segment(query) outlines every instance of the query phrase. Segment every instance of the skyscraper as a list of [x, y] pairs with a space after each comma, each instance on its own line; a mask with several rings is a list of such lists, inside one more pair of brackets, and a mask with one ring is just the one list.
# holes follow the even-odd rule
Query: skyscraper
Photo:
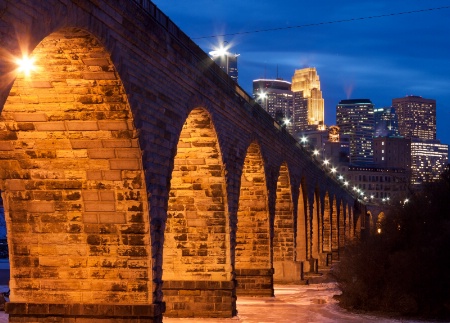
[[350, 164], [365, 164], [373, 162], [373, 149], [372, 144], [374, 133], [374, 106], [369, 99], [354, 99], [350, 100], [341, 100], [337, 106], [336, 111], [336, 118], [337, 124], [342, 134], [350, 135]]
[[[302, 69], [296, 70], [292, 79], [292, 86], [291, 88], [294, 93], [301, 93], [301, 96], [306, 99], [307, 105], [306, 107], [307, 123], [312, 128], [324, 129], [324, 102], [320, 88], [320, 80], [315, 68], [306, 68]], [[308, 129], [300, 129], [304, 131]]]
[[396, 98], [392, 100], [392, 105], [395, 109], [398, 119], [400, 135], [409, 138], [436, 139], [436, 101], [432, 99], [426, 99], [419, 96], [407, 96], [403, 98]]
[[233, 54], [228, 51], [227, 47], [220, 47], [218, 50], [212, 51], [209, 53], [213, 61], [226, 73], [237, 83], [238, 81], [238, 68], [237, 63], [239, 54]]
[[297, 95], [291, 91], [291, 83], [281, 79], [258, 79], [253, 81], [253, 95], [256, 101], [276, 120], [281, 123], [283, 123], [291, 134], [295, 134], [299, 128], [299, 124], [304, 121], [301, 117], [301, 107], [306, 105], [305, 101], [301, 96]]
[[398, 128], [398, 120], [397, 115], [395, 111], [395, 108], [391, 107], [386, 107], [382, 108], [374, 108], [374, 116], [375, 128], [374, 137], [398, 137], [400, 134]]
[[421, 184], [438, 180], [448, 163], [448, 145], [445, 144], [441, 144], [439, 140], [411, 138], [411, 184]]
[[420, 184], [437, 180], [445, 168], [448, 162], [448, 145], [442, 144], [436, 137], [436, 101], [433, 99], [426, 99], [419, 96], [405, 96], [407, 97], [393, 99], [391, 104], [395, 107], [398, 117], [400, 134], [411, 139], [411, 184]]

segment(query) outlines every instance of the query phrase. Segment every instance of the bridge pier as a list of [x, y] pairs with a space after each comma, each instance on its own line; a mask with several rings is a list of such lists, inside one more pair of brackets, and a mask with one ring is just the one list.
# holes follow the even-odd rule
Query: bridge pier
[[330, 252], [323, 252], [319, 254], [319, 256], [318, 263], [319, 267], [329, 267], [332, 263], [332, 253]]
[[318, 263], [318, 259], [312, 258], [309, 259], [303, 262], [303, 272], [306, 273], [317, 273], [318, 271], [319, 266]]
[[228, 318], [237, 315], [236, 304], [235, 281], [164, 281], [163, 293], [167, 308], [164, 315], [168, 317], [207, 317]]
[[6, 310], [9, 315], [9, 322], [21, 322], [25, 323], [34, 322], [55, 322], [74, 323], [85, 322], [110, 323], [119, 321], [133, 323], [162, 323], [162, 314], [165, 310], [165, 304], [127, 305], [123, 304], [119, 305], [115, 304], [59, 304], [37, 303], [25, 303], [13, 302], [11, 303], [6, 303]]
[[274, 264], [274, 281], [278, 283], [292, 283], [301, 284], [305, 283], [304, 278], [304, 262], [300, 261], [275, 261]]
[[273, 281], [274, 269], [236, 269], [236, 277], [237, 283], [236, 294], [239, 296], [264, 296], [273, 297], [274, 295]]

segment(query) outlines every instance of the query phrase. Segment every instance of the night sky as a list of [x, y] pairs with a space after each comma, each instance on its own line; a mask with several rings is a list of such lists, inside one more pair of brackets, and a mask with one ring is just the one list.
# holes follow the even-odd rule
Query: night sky
[[[259, 78], [272, 78], [279, 77], [291, 81], [294, 70], [306, 67], [316, 67], [320, 78], [325, 105], [325, 121], [327, 125], [335, 124], [335, 107], [341, 99], [369, 98], [378, 107], [390, 106], [392, 98], [414, 95], [437, 100], [437, 136], [443, 143], [450, 144], [450, 0], [421, 1], [417, 0], [379, 0], [375, 1], [347, 0], [340, 1], [332, 0], [305, 1], [293, 0], [272, 1], [236, 0], [221, 1], [193, 0], [156, 0], [155, 4], [207, 53], [224, 40], [232, 45], [230, 51], [240, 54], [238, 63], [239, 73], [239, 83], [250, 95], [252, 91], [252, 80]], [[226, 34], [321, 23], [435, 8], [447, 8], [347, 22], [319, 25], [275, 31], [250, 33], [214, 38], [200, 38], [206, 36]]]

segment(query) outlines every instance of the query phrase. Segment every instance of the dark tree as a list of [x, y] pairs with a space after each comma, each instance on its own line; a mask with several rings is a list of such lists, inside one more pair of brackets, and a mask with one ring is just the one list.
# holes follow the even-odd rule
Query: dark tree
[[374, 311], [380, 311], [438, 319], [450, 319], [450, 174], [448, 170], [442, 174], [440, 181], [428, 184], [406, 204], [390, 210], [381, 226], [381, 234], [374, 235], [365, 240], [354, 244], [345, 250], [343, 259], [333, 271], [343, 292], [339, 297], [341, 306], [351, 309]]

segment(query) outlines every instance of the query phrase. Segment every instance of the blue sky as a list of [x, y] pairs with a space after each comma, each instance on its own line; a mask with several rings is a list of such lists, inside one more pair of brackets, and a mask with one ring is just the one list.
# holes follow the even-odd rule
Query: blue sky
[[[321, 87], [325, 103], [325, 120], [328, 125], [335, 124], [335, 107], [342, 98], [370, 98], [376, 107], [390, 106], [392, 98], [415, 95], [437, 100], [437, 136], [443, 143], [450, 144], [450, 139], [450, 0], [378, 0], [374, 1], [358, 0], [320, 0], [314, 1], [292, 0], [270, 1], [241, 0], [215, 1], [158, 0], [154, 2], [163, 12], [203, 49], [208, 52], [221, 41], [227, 41], [234, 46], [230, 50], [240, 54], [238, 65], [239, 71], [239, 84], [250, 94], [253, 79], [265, 77], [275, 79], [278, 65], [278, 76], [290, 82], [295, 69], [306, 67], [316, 67], [321, 80]], [[275, 31], [252, 33], [216, 38], [199, 38], [206, 36], [302, 25], [419, 10], [440, 7], [449, 7], [444, 9], [347, 22]]]

